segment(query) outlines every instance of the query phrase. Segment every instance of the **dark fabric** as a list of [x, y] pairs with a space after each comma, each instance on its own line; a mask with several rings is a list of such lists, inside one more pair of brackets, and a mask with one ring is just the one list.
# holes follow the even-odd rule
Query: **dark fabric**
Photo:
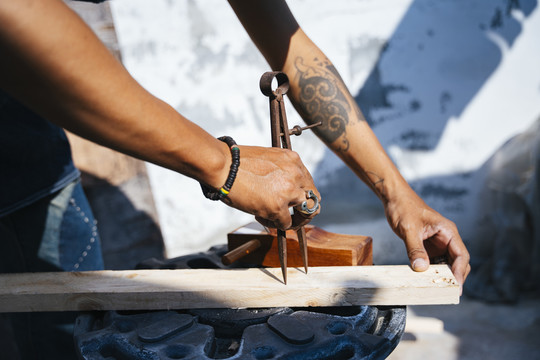
[[70, 147], [65, 132], [61, 128], [42, 118], [11, 97], [0, 90], [0, 216], [5, 215], [59, 190], [80, 176], [72, 161]]
[[[77, 180], [59, 192], [46, 196], [23, 208], [0, 218], [0, 273], [12, 273], [75, 270], [103, 270], [103, 262], [97, 226], [80, 184]], [[73, 325], [78, 312], [48, 312], [46, 313], [22, 313], [0, 314], [0, 359], [45, 360], [69, 360], [76, 359], [76, 352], [73, 341]]]

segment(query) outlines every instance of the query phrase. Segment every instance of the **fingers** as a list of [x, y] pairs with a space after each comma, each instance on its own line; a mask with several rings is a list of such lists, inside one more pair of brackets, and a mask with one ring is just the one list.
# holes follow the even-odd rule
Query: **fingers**
[[255, 216], [255, 220], [258, 222], [266, 228], [275, 228], [275, 224], [274, 222], [267, 219], [259, 216]]
[[321, 209], [320, 204], [321, 200], [319, 196], [316, 204], [311, 198], [303, 201], [308, 204], [306, 205], [309, 209], [313, 209], [316, 205], [315, 211], [310, 214], [299, 211], [295, 208], [295, 210], [292, 216], [292, 229], [296, 229], [309, 223], [314, 217], [320, 213]]
[[463, 285], [471, 269], [469, 262], [470, 260], [470, 256], [463, 242], [456, 229], [454, 235], [448, 245], [448, 253], [450, 257], [450, 261], [453, 273], [457, 280], [460, 285]]
[[275, 148], [241, 147], [242, 158], [236, 181], [229, 194], [227, 204], [255, 215], [258, 221], [264, 225], [286, 230], [292, 227], [296, 228], [307, 223], [320, 212], [320, 206], [314, 213], [305, 216], [295, 215], [291, 216], [290, 207], [300, 207], [305, 201], [308, 208], [313, 208], [315, 203], [307, 194], [310, 189], [320, 200], [320, 195], [314, 184], [310, 174], [296, 153], [289, 150]]
[[425, 247], [430, 255], [434, 257], [434, 258], [441, 257], [448, 261], [451, 266], [451, 270], [460, 286], [460, 295], [462, 292], [463, 285], [471, 269], [469, 262], [470, 260], [470, 256], [463, 241], [462, 240], [454, 223], [446, 219], [444, 219], [438, 223], [438, 225], [432, 228], [437, 230], [432, 234], [429, 237], [425, 242]]
[[438, 222], [435, 233], [426, 240], [426, 247], [431, 256], [437, 256], [444, 255], [451, 266], [453, 274], [460, 285], [462, 285], [470, 271], [470, 256], [464, 243], [459, 234], [457, 227], [452, 221], [444, 218]]
[[429, 264], [430, 264], [428, 255], [423, 245], [423, 241], [419, 240], [406, 241], [407, 253], [410, 261], [411, 267], [414, 271], [421, 272], [425, 271], [429, 268]]
[[[450, 242], [444, 241], [446, 229], [430, 237], [425, 242], [419, 237], [412, 240], [406, 240], [407, 253], [410, 260], [411, 266], [414, 271], [422, 272], [428, 269], [431, 262], [427, 251], [433, 256], [433, 259], [440, 258], [447, 259], [450, 263], [452, 272], [460, 286], [460, 296], [462, 293], [463, 285], [467, 277], [471, 270], [469, 263], [469, 255], [457, 231], [451, 238]], [[441, 249], [441, 245], [446, 242], [446, 249]]]
[[[296, 228], [302, 225], [298, 225], [308, 223], [313, 216], [305, 217], [300, 217], [296, 209], [291, 217], [291, 208], [298, 208], [302, 203], [307, 202], [307, 193], [296, 181], [289, 184], [290, 188], [288, 192], [286, 193], [280, 206], [279, 212], [274, 220], [277, 228], [284, 230], [294, 227]], [[286, 194], [289, 194], [288, 198]]]
[[[289, 203], [289, 206], [296, 206], [307, 200], [307, 191], [311, 190], [320, 200], [320, 194], [315, 186], [312, 176], [304, 165], [297, 153], [293, 151], [285, 149], [280, 149], [289, 161], [282, 164], [284, 173], [291, 177], [294, 183], [294, 185], [302, 189], [302, 194], [293, 201]], [[313, 206], [313, 200], [309, 200], [310, 204], [307, 205]]]
[[463, 287], [463, 285], [467, 277], [471, 270], [470, 263], [469, 265], [468, 261], [463, 258], [459, 258], [454, 261], [454, 262], [451, 267], [453, 273], [456, 279], [456, 280], [460, 285], [460, 295], [461, 295]]
[[[309, 223], [313, 217], [320, 213], [320, 201], [316, 211], [311, 214], [305, 214], [295, 209], [291, 216], [291, 207], [282, 207], [277, 215], [271, 219], [260, 217], [256, 217], [256, 220], [265, 226], [284, 230], [293, 229], [297, 229]], [[304, 202], [314, 201], [307, 199], [306, 191], [302, 191], [301, 196], [291, 203], [294, 204], [301, 204]]]

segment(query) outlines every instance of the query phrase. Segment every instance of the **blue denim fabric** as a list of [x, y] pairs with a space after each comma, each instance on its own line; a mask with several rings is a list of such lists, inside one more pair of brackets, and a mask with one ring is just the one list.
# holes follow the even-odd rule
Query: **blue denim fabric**
[[[41, 199], [32, 204], [0, 218], [0, 272], [7, 273], [22, 272], [99, 270], [104, 268], [97, 226], [79, 181], [77, 180], [58, 192]], [[76, 355], [73, 343], [72, 329], [77, 313], [73, 312], [39, 313], [0, 314], [0, 329], [8, 329], [6, 333], [0, 334], [0, 349], [11, 349], [12, 353], [3, 353], [0, 358], [13, 359], [75, 359]]]
[[4, 258], [0, 263], [0, 272], [76, 271], [93, 270], [102, 270], [104, 267], [98, 230], [89, 205], [78, 179], [59, 192], [44, 198], [31, 205], [0, 218], [0, 253], [0, 259]]
[[50, 203], [48, 211], [45, 229], [38, 254], [39, 258], [56, 266], [65, 271], [102, 270], [104, 267], [99, 236], [97, 228], [97, 222], [94, 218], [89, 204], [78, 181], [69, 185], [54, 198]]

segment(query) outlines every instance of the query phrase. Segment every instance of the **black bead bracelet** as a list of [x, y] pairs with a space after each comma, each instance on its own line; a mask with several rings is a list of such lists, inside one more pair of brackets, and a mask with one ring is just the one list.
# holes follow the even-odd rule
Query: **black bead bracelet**
[[228, 177], [225, 183], [221, 188], [217, 190], [210, 187], [206, 185], [201, 183], [201, 187], [204, 195], [208, 199], [216, 201], [222, 199], [228, 195], [232, 187], [236, 177], [240, 163], [240, 151], [235, 141], [231, 137], [227, 136], [222, 136], [217, 139], [224, 142], [229, 146], [231, 152], [232, 160]]

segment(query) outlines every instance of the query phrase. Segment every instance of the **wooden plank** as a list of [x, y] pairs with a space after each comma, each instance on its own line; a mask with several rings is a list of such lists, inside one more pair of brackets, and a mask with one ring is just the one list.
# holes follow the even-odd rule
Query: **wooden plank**
[[415, 273], [407, 266], [324, 267], [310, 268], [308, 274], [297, 268], [288, 268], [288, 286], [281, 282], [281, 270], [277, 268], [257, 268], [228, 270], [218, 269], [161, 270], [114, 271], [6, 274], [0, 275], [0, 312], [64, 311], [87, 310], [139, 310], [205, 308], [255, 308], [288, 306], [303, 307], [369, 305], [402, 305], [455, 304], [459, 302], [459, 287], [447, 265], [433, 265], [425, 273]]

